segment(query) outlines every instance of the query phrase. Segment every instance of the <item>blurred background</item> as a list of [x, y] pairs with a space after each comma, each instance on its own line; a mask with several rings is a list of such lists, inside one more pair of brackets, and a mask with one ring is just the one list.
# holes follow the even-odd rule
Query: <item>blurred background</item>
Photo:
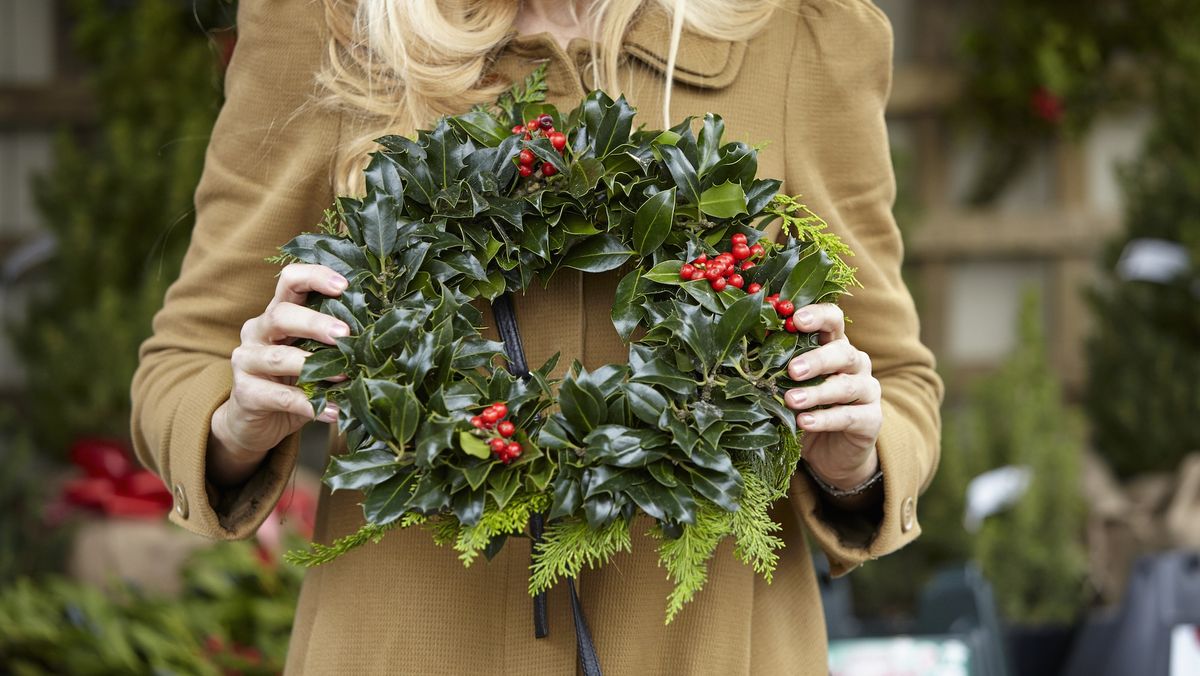
[[[877, 0], [894, 25], [896, 71], [888, 114], [899, 192], [895, 210], [906, 245], [906, 275], [947, 387], [941, 467], [918, 509], [924, 534], [913, 546], [824, 584], [833, 674], [1200, 674], [1200, 124], [1200, 3], [1190, 0], [1005, 1]], [[306, 466], [255, 540], [213, 545], [165, 523], [172, 498], [154, 476], [137, 468], [128, 452], [129, 386], [140, 344], [187, 247], [193, 194], [221, 96], [222, 73], [236, 42], [235, 5], [227, 0], [0, 0], [0, 624], [0, 673], [277, 673], [282, 666], [300, 575], [279, 553], [311, 532], [324, 433], [306, 433]]]

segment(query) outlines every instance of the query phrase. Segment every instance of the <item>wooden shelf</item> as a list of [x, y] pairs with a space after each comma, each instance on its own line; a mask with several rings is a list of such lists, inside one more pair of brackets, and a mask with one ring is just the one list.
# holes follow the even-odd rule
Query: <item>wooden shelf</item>
[[947, 209], [924, 214], [906, 233], [906, 261], [914, 264], [975, 259], [1034, 258], [1076, 259], [1093, 257], [1121, 225], [1119, 217], [1112, 215], [1099, 215], [1082, 210], [1052, 209], [1022, 213], [1005, 213]]
[[62, 125], [86, 124], [94, 120], [94, 102], [81, 82], [68, 81], [37, 85], [18, 85], [8, 84], [0, 85], [0, 130], [56, 127]]

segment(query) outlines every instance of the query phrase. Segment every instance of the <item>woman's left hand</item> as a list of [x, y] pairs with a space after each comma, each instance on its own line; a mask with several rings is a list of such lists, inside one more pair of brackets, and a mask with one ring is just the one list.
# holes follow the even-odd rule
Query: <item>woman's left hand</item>
[[881, 385], [873, 376], [870, 357], [853, 346], [846, 337], [844, 314], [838, 306], [830, 303], [802, 307], [793, 314], [793, 321], [801, 332], [819, 332], [821, 346], [789, 361], [788, 372], [792, 380], [803, 381], [824, 375], [824, 381], [817, 385], [794, 388], [785, 393], [785, 405], [799, 413], [797, 423], [805, 432], [803, 454], [810, 468], [829, 484], [844, 490], [853, 489], [874, 475], [878, 468], [876, 442], [882, 425]]

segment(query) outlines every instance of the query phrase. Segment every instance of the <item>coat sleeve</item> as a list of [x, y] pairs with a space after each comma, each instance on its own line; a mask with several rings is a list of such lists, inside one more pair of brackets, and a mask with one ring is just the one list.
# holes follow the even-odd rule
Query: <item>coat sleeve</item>
[[331, 166], [341, 117], [316, 106], [314, 78], [326, 46], [325, 23], [320, 3], [309, 0], [241, 0], [238, 12], [238, 41], [224, 81], [226, 100], [213, 130], [195, 197], [196, 222], [178, 279], [167, 290], [163, 306], [153, 319], [153, 334], [140, 345], [138, 367], [131, 383], [133, 448], [140, 461], [160, 475], [176, 497], [170, 520], [192, 531], [217, 540], [249, 537], [270, 513], [292, 473], [299, 446], [298, 431], [273, 448], [255, 474], [240, 486], [222, 490], [206, 481], [205, 460], [212, 414], [230, 395], [232, 385], [231, 352], [240, 342], [240, 325], [263, 311], [273, 294], [279, 267], [264, 260], [300, 231], [312, 230], [332, 201]]
[[826, 0], [800, 9], [787, 87], [786, 101], [788, 162], [786, 180], [792, 191], [802, 191], [807, 202], [856, 253], [848, 262], [857, 268], [862, 287], [840, 303], [851, 321], [846, 330], [851, 343], [871, 356], [874, 374], [882, 386], [883, 423], [877, 446], [884, 479], [883, 514], [838, 514], [823, 504], [816, 484], [801, 470], [793, 479], [790, 502], [828, 557], [833, 575], [840, 576], [865, 561], [893, 552], [915, 539], [921, 531], [917, 518], [917, 500], [933, 478], [939, 456], [942, 383], [935, 371], [933, 354], [920, 342], [918, 320], [912, 297], [901, 277], [902, 241], [892, 213], [895, 185], [884, 114], [892, 79], [892, 30], [883, 12], [866, 0]]

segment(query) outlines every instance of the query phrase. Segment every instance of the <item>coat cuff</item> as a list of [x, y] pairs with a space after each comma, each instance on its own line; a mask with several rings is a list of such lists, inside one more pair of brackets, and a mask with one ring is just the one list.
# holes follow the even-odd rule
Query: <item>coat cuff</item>
[[917, 538], [922, 531], [916, 517], [916, 502], [921, 489], [922, 478], [917, 451], [925, 441], [914, 425], [901, 415], [886, 400], [882, 403], [884, 423], [876, 446], [883, 475], [883, 498], [882, 513], [877, 509], [861, 514], [846, 513], [831, 509], [821, 497], [820, 489], [804, 471], [798, 471], [791, 481], [791, 500], [801, 519], [829, 560], [831, 575], [838, 578], [866, 561], [894, 552]]
[[168, 435], [168, 476], [174, 501], [169, 520], [184, 528], [210, 538], [222, 540], [244, 539], [252, 536], [269, 515], [282, 494], [293, 471], [299, 449], [300, 431], [290, 434], [268, 453], [254, 474], [237, 487], [218, 487], [206, 479], [206, 460], [213, 413], [229, 398], [232, 387], [231, 363], [227, 360], [216, 360], [188, 381], [186, 394], [181, 399]]

